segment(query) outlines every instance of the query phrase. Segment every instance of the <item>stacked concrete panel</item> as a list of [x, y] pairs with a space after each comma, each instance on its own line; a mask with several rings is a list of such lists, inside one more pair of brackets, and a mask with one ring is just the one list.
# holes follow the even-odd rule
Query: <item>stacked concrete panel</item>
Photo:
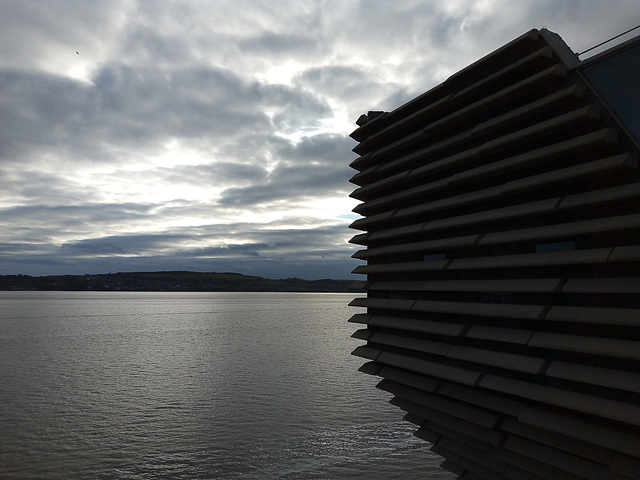
[[466, 479], [569, 479], [627, 480], [640, 478], [640, 190], [637, 140], [589, 81], [582, 63], [554, 32], [532, 30], [449, 78], [440, 85], [391, 112], [370, 112], [359, 119], [351, 138], [357, 140], [353, 196], [363, 202], [354, 210], [363, 216], [351, 225], [360, 232], [351, 242], [365, 247], [353, 256], [367, 262], [353, 272], [366, 275], [366, 298], [355, 299], [351, 305], [367, 308], [349, 320], [360, 325], [354, 336], [364, 341], [353, 353], [367, 360], [360, 370], [382, 378], [378, 387], [392, 394], [391, 402], [407, 413], [404, 417], [418, 427], [415, 434], [433, 444], [432, 450], [444, 457], [443, 467]]

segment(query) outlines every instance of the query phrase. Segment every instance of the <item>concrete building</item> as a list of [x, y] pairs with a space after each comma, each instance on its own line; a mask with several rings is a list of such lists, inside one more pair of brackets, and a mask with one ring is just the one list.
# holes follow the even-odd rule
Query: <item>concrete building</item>
[[637, 157], [640, 150], [640, 39], [633, 39], [581, 62], [557, 34], [544, 29], [530, 31], [452, 76], [441, 84], [391, 112], [370, 112], [360, 118], [352, 137], [357, 140], [353, 196], [363, 202], [353, 210], [362, 215], [351, 227], [361, 231], [351, 241], [364, 247], [353, 256], [366, 262], [353, 272], [366, 275], [366, 296], [351, 303], [367, 310], [349, 319], [359, 326], [354, 336], [364, 341], [353, 353], [367, 360], [360, 370], [381, 377], [378, 387], [392, 394], [391, 402], [405, 412], [405, 419], [417, 425], [416, 435], [434, 444], [432, 450], [444, 457], [443, 467], [466, 479], [630, 480], [640, 478], [640, 177]]

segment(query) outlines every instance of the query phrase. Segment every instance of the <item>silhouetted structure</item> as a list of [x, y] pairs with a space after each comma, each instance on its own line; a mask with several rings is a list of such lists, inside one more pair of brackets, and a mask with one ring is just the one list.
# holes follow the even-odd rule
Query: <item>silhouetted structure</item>
[[419, 426], [416, 435], [434, 444], [432, 450], [446, 458], [442, 466], [465, 479], [581, 479], [626, 480], [640, 478], [640, 177], [637, 162], [640, 134], [639, 96], [640, 44], [637, 38], [582, 62], [555, 33], [543, 29], [529, 32], [455, 74], [440, 85], [391, 112], [361, 117], [352, 137], [357, 140], [353, 197], [363, 201], [354, 211], [364, 216], [351, 225], [361, 231], [351, 242], [367, 247], [353, 255], [367, 262], [353, 271], [367, 276], [366, 297], [351, 304], [368, 309], [349, 320], [365, 327], [353, 335], [367, 342], [353, 353], [369, 360], [360, 370], [383, 378], [377, 387], [394, 394], [391, 402], [406, 412], [405, 418]]

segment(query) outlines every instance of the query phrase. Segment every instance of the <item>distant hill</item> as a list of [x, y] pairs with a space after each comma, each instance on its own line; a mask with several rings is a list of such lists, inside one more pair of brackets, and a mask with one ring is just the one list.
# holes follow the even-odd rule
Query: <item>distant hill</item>
[[320, 280], [306, 280], [298, 278], [272, 279], [235, 273], [209, 273], [178, 271], [169, 272], [136, 272], [87, 275], [40, 276], [36, 277], [25, 275], [8, 275], [0, 276], [0, 290], [84, 291], [182, 291], [227, 292], [235, 291], [250, 292], [353, 292], [362, 290], [362, 281], [324, 279]]

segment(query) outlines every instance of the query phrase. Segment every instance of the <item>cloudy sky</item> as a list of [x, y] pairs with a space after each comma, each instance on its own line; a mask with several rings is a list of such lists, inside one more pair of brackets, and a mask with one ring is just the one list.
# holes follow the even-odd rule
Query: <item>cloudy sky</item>
[[546, 27], [560, 34], [577, 53], [640, 23], [638, 0], [292, 0], [288, 1], [166, 0], [4, 0], [0, 2], [0, 274], [48, 275], [167, 270], [229, 271], [275, 278], [348, 278], [358, 262], [349, 258], [356, 248], [348, 244], [355, 200], [349, 199], [353, 141], [348, 137], [358, 116], [368, 110], [391, 110], [446, 79], [449, 75], [532, 28]]

